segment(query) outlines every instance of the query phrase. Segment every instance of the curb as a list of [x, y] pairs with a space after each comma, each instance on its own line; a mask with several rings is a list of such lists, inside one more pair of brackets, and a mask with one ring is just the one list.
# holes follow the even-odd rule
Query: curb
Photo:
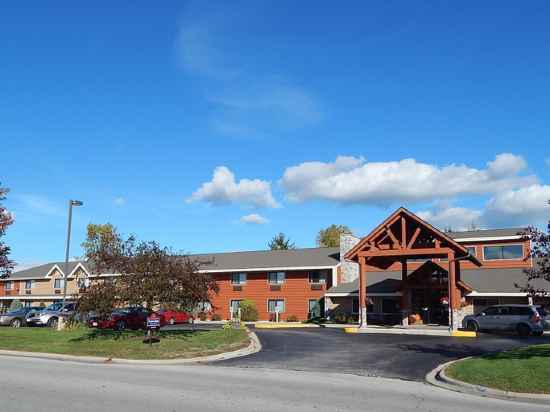
[[437, 387], [457, 392], [475, 395], [485, 397], [520, 402], [527, 402], [541, 404], [550, 404], [550, 395], [543, 394], [511, 392], [468, 383], [454, 379], [445, 374], [445, 369], [457, 362], [472, 358], [473, 357], [466, 357], [461, 359], [455, 360], [441, 364], [426, 375], [425, 380], [430, 384]]
[[319, 325], [313, 324], [303, 324], [298, 322], [296, 323], [271, 323], [267, 322], [265, 323], [256, 323], [255, 326], [256, 329], [277, 329], [300, 328], [319, 328]]
[[409, 329], [399, 328], [374, 328], [370, 327], [362, 328], [356, 326], [352, 327], [343, 327], [345, 333], [370, 334], [389, 334], [412, 335], [424, 336], [463, 337], [473, 338], [477, 337], [476, 332], [464, 331], [454, 331], [450, 332], [446, 330], [414, 329], [414, 328]]
[[65, 361], [94, 364], [116, 364], [169, 366], [176, 365], [206, 363], [219, 361], [246, 356], [259, 352], [262, 348], [260, 341], [254, 332], [247, 330], [250, 341], [249, 346], [234, 351], [211, 355], [191, 358], [158, 360], [143, 360], [115, 358], [109, 358], [90, 356], [80, 356], [48, 353], [0, 350], [0, 356], [4, 356]]

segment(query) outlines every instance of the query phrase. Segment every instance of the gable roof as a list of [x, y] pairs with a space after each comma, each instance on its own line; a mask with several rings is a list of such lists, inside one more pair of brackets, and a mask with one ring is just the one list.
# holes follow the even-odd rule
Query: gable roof
[[[354, 260], [360, 251], [379, 235], [388, 227], [396, 222], [399, 217], [405, 217], [415, 222], [419, 227], [423, 227], [433, 234], [436, 237], [446, 242], [452, 250], [459, 251], [459, 255], [465, 256], [469, 256], [469, 252], [464, 246], [460, 244], [451, 237], [417, 216], [404, 207], [400, 207], [367, 235], [360, 240], [353, 248], [346, 253], [345, 258], [350, 260]], [[475, 257], [470, 257], [475, 264], [480, 264]]]
[[[47, 276], [57, 265], [63, 275], [65, 262], [52, 262], [33, 267], [23, 270], [14, 272], [7, 278], [4, 280], [14, 280], [37, 279], [47, 278]], [[69, 275], [80, 265], [84, 267], [88, 273], [92, 273], [91, 265], [85, 261], [68, 261]]]

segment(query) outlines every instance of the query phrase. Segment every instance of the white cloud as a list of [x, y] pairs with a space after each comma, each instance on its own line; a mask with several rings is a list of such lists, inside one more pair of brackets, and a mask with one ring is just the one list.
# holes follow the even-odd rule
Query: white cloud
[[258, 214], [251, 214], [243, 216], [240, 219], [241, 222], [251, 224], [260, 225], [268, 223], [269, 221], [265, 218]]
[[449, 227], [455, 230], [466, 230], [473, 227], [480, 227], [481, 224], [480, 219], [483, 215], [483, 211], [468, 208], [444, 206], [431, 210], [418, 212], [417, 215], [431, 224], [441, 229], [445, 229]]
[[53, 202], [47, 198], [39, 195], [29, 194], [20, 194], [13, 197], [17, 205], [14, 208], [16, 213], [37, 215], [54, 216], [60, 217], [66, 215], [66, 211], [59, 202]]
[[513, 222], [519, 224], [527, 224], [550, 220], [550, 186], [546, 185], [535, 184], [527, 187], [520, 188], [516, 190], [510, 190], [498, 193], [488, 201], [485, 220], [497, 222]]
[[[213, 5], [207, 2], [189, 3], [183, 19], [181, 20], [176, 42], [176, 50], [178, 61], [186, 73], [198, 79], [207, 81], [208, 86], [205, 90], [205, 97], [212, 105], [210, 125], [214, 132], [224, 136], [244, 138], [279, 136], [284, 132], [317, 124], [322, 118], [322, 112], [316, 98], [304, 85], [291, 81], [289, 76], [280, 72], [280, 68], [260, 70], [258, 62], [262, 54], [256, 41], [247, 42], [237, 41], [234, 35], [235, 27], [253, 27], [261, 31], [260, 27], [248, 24], [262, 18], [267, 11], [261, 5], [242, 8], [220, 4]], [[261, 33], [252, 32], [250, 38], [261, 37]]]
[[494, 161], [488, 163], [488, 169], [477, 169], [462, 165], [451, 164], [443, 167], [419, 162], [414, 159], [404, 159], [399, 161], [379, 162], [367, 162], [362, 158], [338, 156], [334, 162], [306, 162], [286, 169], [282, 178], [279, 182], [289, 200], [300, 202], [308, 200], [325, 200], [345, 204], [380, 204], [384, 205], [396, 203], [430, 201], [441, 198], [449, 198], [462, 195], [480, 195], [508, 190], [513, 188], [524, 187], [537, 182], [536, 176], [523, 176], [516, 174], [525, 167], [525, 163], [521, 157], [508, 154], [497, 155]]
[[114, 200], [115, 207], [116, 206], [121, 207], [125, 205], [126, 203], [126, 199], [123, 197], [116, 197]]
[[236, 183], [234, 174], [225, 166], [219, 166], [214, 171], [212, 180], [208, 182], [203, 183], [199, 189], [195, 191], [188, 200], [189, 202], [198, 201], [203, 201], [218, 205], [233, 203], [257, 207], [266, 207], [275, 208], [279, 206], [272, 194], [271, 187], [271, 182], [257, 179], [242, 179]]
[[417, 212], [418, 216], [440, 228], [451, 227], [455, 230], [467, 229], [473, 224], [480, 227], [525, 226], [547, 223], [550, 219], [550, 206], [548, 202], [550, 198], [550, 186], [546, 185], [535, 184], [530, 186], [517, 189], [506, 190], [496, 194], [489, 199], [482, 210], [459, 207], [455, 207], [444, 205], [435, 209]]
[[498, 177], [507, 176], [511, 176], [515, 175], [527, 167], [527, 164], [523, 158], [519, 156], [509, 153], [503, 153], [497, 155], [494, 161], [488, 162], [488, 173], [494, 176]]

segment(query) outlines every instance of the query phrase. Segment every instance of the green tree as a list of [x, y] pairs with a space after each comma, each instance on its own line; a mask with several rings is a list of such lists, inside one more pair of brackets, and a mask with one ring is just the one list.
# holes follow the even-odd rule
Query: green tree
[[536, 296], [547, 297], [550, 293], [550, 222], [548, 222], [546, 233], [534, 227], [529, 227], [525, 236], [533, 243], [530, 252], [530, 256], [533, 260], [533, 267], [524, 270], [527, 280], [526, 285], [520, 285], [516, 284], [516, 287], [520, 288], [522, 292], [526, 292], [531, 296]]
[[240, 303], [239, 307], [241, 311], [241, 320], [244, 321], [250, 321], [250, 322], [259, 320], [258, 319], [258, 313], [255, 302], [249, 299], [245, 299]]
[[272, 250], [284, 250], [295, 249], [295, 244], [288, 239], [285, 235], [284, 233], [280, 233], [276, 235], [268, 242], [268, 247]]
[[352, 234], [351, 230], [345, 225], [337, 225], [333, 224], [328, 227], [320, 230], [317, 236], [316, 242], [319, 247], [340, 247], [340, 234]]
[[5, 244], [1, 239], [4, 236], [8, 226], [10, 226], [13, 222], [13, 216], [8, 211], [2, 204], [1, 201], [5, 199], [9, 189], [0, 186], [0, 279], [8, 277], [11, 273], [14, 267], [14, 262], [9, 259], [10, 247]]
[[11, 303], [9, 307], [9, 310], [10, 312], [15, 311], [22, 308], [23, 306], [21, 302], [17, 299], [14, 299]]
[[167, 307], [191, 307], [210, 301], [210, 293], [218, 293], [218, 286], [211, 274], [199, 273], [200, 263], [184, 255], [174, 253], [171, 249], [162, 247], [156, 242], [138, 242], [134, 236], [124, 237], [111, 225], [89, 225], [87, 240], [83, 243], [87, 260], [93, 265], [95, 273], [113, 273], [118, 275], [113, 282], [96, 282], [85, 289], [78, 302], [79, 310], [84, 313], [90, 310], [100, 310], [104, 316], [117, 306], [126, 305], [144, 305], [147, 309], [154, 310], [161, 305]]

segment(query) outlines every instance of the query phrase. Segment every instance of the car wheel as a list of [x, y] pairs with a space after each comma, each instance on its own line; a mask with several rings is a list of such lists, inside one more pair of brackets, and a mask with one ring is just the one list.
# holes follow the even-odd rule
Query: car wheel
[[47, 323], [47, 326], [51, 328], [57, 328], [58, 324], [58, 319], [54, 317], [52, 318], [50, 318]]
[[169, 324], [172, 325], [176, 324], [175, 323], [175, 319], [174, 318], [170, 318], [169, 320]]
[[123, 331], [126, 327], [125, 322], [122, 320], [118, 320], [115, 325], [115, 329], [118, 331]]
[[528, 325], [523, 324], [519, 324], [516, 329], [519, 336], [525, 337], [530, 335], [531, 334], [531, 330]]
[[467, 329], [470, 331], [478, 332], [479, 330], [479, 325], [474, 321], [469, 321], [467, 324]]
[[16, 318], [10, 322], [10, 326], [14, 328], [18, 328], [22, 326], [22, 323], [20, 319]]

